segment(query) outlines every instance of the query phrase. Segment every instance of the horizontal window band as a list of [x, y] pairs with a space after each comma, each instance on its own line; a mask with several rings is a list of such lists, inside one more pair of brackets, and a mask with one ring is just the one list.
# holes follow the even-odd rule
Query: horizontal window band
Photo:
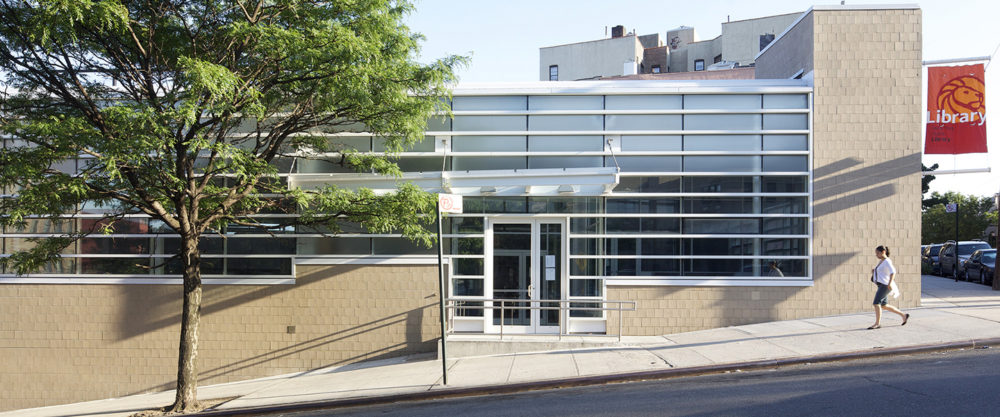
[[[70, 259], [165, 259], [174, 257], [176, 254], [164, 254], [160, 253], [154, 254], [130, 254], [84, 253], [82, 254], [61, 254], [59, 258]], [[213, 254], [202, 252], [201, 257], [203, 260], [208, 259], [292, 259], [297, 256], [293, 254], [276, 254], [272, 255], [266, 254]], [[1, 256], [9, 256], [7, 253]]]
[[[452, 116], [501, 116], [564, 115], [709, 115], [764, 114], [809, 114], [812, 109], [808, 108], [751, 108], [729, 109], [648, 109], [624, 110], [602, 109], [570, 110], [452, 110]], [[447, 116], [446, 112], [438, 112], [431, 117], [438, 117]]]
[[[311, 255], [307, 257], [297, 257], [294, 261], [294, 265], [438, 265], [438, 260], [436, 256], [418, 257], [402, 257], [398, 256], [392, 257], [377, 257], [373, 256], [369, 257], [364, 256], [360, 257], [320, 257]], [[445, 264], [450, 264], [451, 260], [446, 257], [441, 261]]]
[[[492, 151], [458, 151], [436, 152], [408, 152], [392, 155], [391, 158], [405, 159], [409, 158], [448, 157], [545, 157], [603, 156], [607, 157], [616, 156], [749, 156], [806, 156], [810, 154], [810, 150], [763, 150], [733, 151], [721, 149], [717, 150], [709, 150], [687, 151], [682, 150], [618, 151]], [[341, 154], [337, 153], [325, 153], [320, 155], [316, 155], [312, 160], [327, 160], [340, 158]], [[369, 152], [363, 152], [358, 155], [375, 156], [381, 156], [381, 153]]]
[[607, 194], [600, 196], [606, 198], [630, 198], [643, 199], [655, 197], [694, 198], [713, 198], [764, 197], [800, 197], [805, 198], [810, 196], [808, 192], [802, 193], [798, 192], [794, 193], [784, 193], [780, 192], [770, 193], [764, 192], [742, 193], [725, 192], [711, 193], [683, 193], [651, 193], [622, 192], [618, 193], [612, 192], [611, 194]]
[[705, 260], [812, 260], [811, 256], [807, 255], [569, 255], [569, 260], [578, 259], [608, 259], [612, 260], [625, 259], [635, 259], [639, 260], [650, 259]]
[[426, 136], [591, 136], [612, 135], [619, 136], [642, 135], [672, 135], [676, 136], [685, 135], [807, 135], [812, 132], [808, 129], [768, 130], [758, 130], [564, 130], [554, 131], [502, 130], [492, 131], [488, 130], [466, 131], [440, 131], [426, 132]]
[[634, 233], [624, 234], [590, 234], [574, 233], [569, 235], [569, 239], [607, 238], [683, 238], [691, 239], [704, 238], [738, 238], [742, 239], [747, 238], [782, 239], [806, 239], [810, 237], [807, 234], [799, 235], [774, 235], [752, 234], [664, 234], [660, 233], [656, 234], [638, 234]]
[[[783, 215], [779, 214], [765, 216], [759, 215], [746, 215], [728, 214], [708, 216], [691, 216], [666, 214], [610, 215], [606, 216], [594, 215], [570, 216], [551, 216], [555, 218], [561, 217], [594, 219], [643, 218], [686, 218], [704, 220], [753, 219], [808, 218], [808, 215], [796, 214]], [[263, 236], [254, 236], [242, 237], [248, 239], [287, 239], [310, 238], [347, 239], [367, 239], [371, 238], [390, 239], [407, 239], [401, 236], [351, 234], [353, 235], [322, 236], [306, 235], [290, 235], [274, 238]], [[157, 235], [135, 234], [127, 234], [117, 235], [111, 235], [89, 236], [82, 239], [176, 239], [176, 237]], [[593, 234], [582, 232], [570, 232], [573, 238], [613, 237], [625, 237], [633, 235], [640, 237], [648, 237], [654, 234], [625, 233], [619, 234]], [[55, 238], [65, 236], [58, 234], [14, 234], [6, 235], [0, 234], [0, 238], [20, 239], [41, 238]], [[658, 233], [654, 235], [677, 237], [717, 237], [722, 235], [708, 234], [670, 234]], [[442, 236], [446, 239], [483, 239], [485, 234], [476, 234], [474, 235], [464, 235]], [[734, 234], [734, 236], [756, 236], [769, 237], [773, 236], [782, 237], [788, 236], [799, 237], [804, 237], [804, 235], [769, 235], [747, 234]], [[531, 219], [526, 217], [526, 221]]]
[[[78, 284], [82, 285], [119, 284], [152, 285], [183, 285], [183, 279], [179, 277], [167, 277], [157, 278], [148, 276], [118, 277], [111, 277], [107, 274], [87, 276], [73, 276], [61, 275], [55, 276], [27, 275], [19, 277], [0, 275], [0, 285], [7, 284], [64, 284], [73, 285]], [[235, 277], [211, 277], [203, 274], [202, 283], [206, 285], [290, 285], [295, 284], [295, 278], [284, 276], [261, 276], [257, 278], [249, 278], [245, 276]]]
[[803, 94], [811, 95], [813, 87], [802, 84], [790, 86], [790, 80], [744, 80], [745, 86], [721, 86], [711, 81], [689, 81], [680, 85], [658, 81], [625, 81], [630, 87], [624, 87], [620, 81], [589, 81], [585, 83], [565, 82], [554, 83], [548, 82], [533, 82], [505, 84], [501, 86], [486, 85], [477, 88], [476, 84], [468, 84], [452, 91], [452, 97], [485, 96], [497, 97], [514, 96], [558, 96], [583, 97], [653, 95], [675, 96], [686, 95], [758, 95]]
[[672, 286], [695, 287], [724, 287], [728, 286], [741, 287], [810, 287], [814, 285], [812, 278], [788, 279], [775, 280], [764, 277], [749, 277], [743, 280], [733, 279], [729, 277], [657, 277], [649, 279], [636, 279], [631, 276], [624, 279], [607, 279], [605, 284], [609, 287], [620, 286]]

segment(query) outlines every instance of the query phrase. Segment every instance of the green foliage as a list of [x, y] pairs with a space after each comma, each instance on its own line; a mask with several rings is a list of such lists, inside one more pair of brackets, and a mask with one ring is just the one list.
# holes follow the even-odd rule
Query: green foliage
[[986, 240], [987, 236], [983, 235], [985, 228], [992, 224], [996, 224], [997, 216], [996, 211], [989, 211], [993, 206], [993, 197], [981, 197], [951, 192], [942, 195], [934, 191], [930, 197], [940, 202], [925, 210], [922, 217], [922, 244], [940, 243], [956, 239], [955, 225], [956, 219], [956, 213], [946, 213], [944, 204], [956, 202], [959, 204], [958, 223], [958, 240], [970, 240], [979, 239]]
[[[922, 210], [926, 210], [931, 207], [945, 202], [942, 198], [930, 197], [922, 199]], [[932, 175], [922, 175], [922, 194], [927, 194], [930, 189], [929, 185], [936, 177]], [[939, 166], [939, 164], [935, 164], [930, 167], [928, 167], [922, 164], [922, 171], [925, 172], [935, 171]]]
[[[429, 245], [434, 197], [404, 183], [397, 193], [385, 195], [331, 186], [315, 190], [288, 189], [272, 164], [278, 158], [308, 155], [321, 151], [342, 151], [340, 162], [359, 171], [399, 176], [392, 157], [423, 138], [426, 121], [431, 112], [445, 110], [441, 103], [454, 79], [453, 68], [465, 59], [451, 56], [426, 65], [415, 62], [420, 37], [401, 23], [411, 7], [406, 1], [370, 0], [355, 2], [259, 1], [214, 0], [138, 2], [123, 0], [0, 0], [0, 69], [7, 90], [0, 100], [0, 133], [17, 139], [0, 151], [0, 185], [15, 196], [0, 200], [0, 225], [15, 225], [30, 217], [72, 214], [86, 201], [111, 208], [104, 223], [111, 228], [122, 213], [144, 213], [160, 221], [183, 237], [192, 239], [234, 223], [270, 228], [250, 220], [255, 213], [300, 213], [299, 223], [313, 223], [335, 232], [339, 221], [359, 223], [373, 232], [396, 232]], [[340, 130], [367, 131], [385, 139], [388, 153], [375, 155], [332, 148], [325, 133]], [[6, 259], [22, 274], [47, 263], [82, 232], [38, 243], [37, 249]], [[65, 161], [81, 157], [78, 171], [56, 169]]]
[[[301, 214], [288, 220], [336, 232], [343, 221], [358, 223], [373, 233], [399, 233], [428, 245], [435, 197], [411, 185], [402, 184], [398, 192], [379, 196], [369, 190], [347, 190], [333, 185], [314, 190], [290, 189], [273, 166], [279, 158], [307, 157], [330, 148], [324, 132], [364, 130], [385, 139], [388, 152], [377, 156], [346, 152], [340, 162], [361, 172], [399, 175], [391, 157], [423, 138], [427, 116], [441, 107], [461, 57], [449, 57], [427, 65], [415, 62], [420, 38], [401, 23], [411, 8], [406, 0], [323, 2], [299, 0], [0, 0], [0, 127], [5, 140], [0, 153], [0, 188], [12, 197], [0, 198], [0, 226], [20, 228], [33, 216], [54, 219], [75, 214], [85, 204], [101, 206], [107, 214], [90, 229], [33, 241], [31, 247], [1, 260], [20, 275], [45, 267], [75, 240], [89, 233], [109, 233], [126, 213], [143, 213], [161, 222], [181, 237], [184, 292], [177, 399], [170, 411], [189, 411], [196, 408], [197, 369], [194, 365], [201, 291], [199, 237], [233, 224], [268, 229], [298, 224], [260, 224], [252, 216], [262, 213]], [[59, 169], [79, 157], [77, 169]]]

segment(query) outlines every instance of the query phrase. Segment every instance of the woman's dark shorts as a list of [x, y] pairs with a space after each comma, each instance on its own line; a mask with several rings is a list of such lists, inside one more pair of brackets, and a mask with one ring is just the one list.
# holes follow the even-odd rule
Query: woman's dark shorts
[[887, 297], [891, 291], [889, 286], [882, 284], [877, 284], [878, 288], [873, 301], [873, 305], [878, 305], [885, 306], [887, 303]]

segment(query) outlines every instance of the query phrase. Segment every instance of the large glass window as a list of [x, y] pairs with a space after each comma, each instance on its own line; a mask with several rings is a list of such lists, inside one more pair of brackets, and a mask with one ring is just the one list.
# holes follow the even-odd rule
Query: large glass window
[[[446, 101], [457, 115], [429, 117], [426, 130], [433, 133], [394, 160], [406, 172], [591, 168], [621, 168], [611, 195], [540, 197], [536, 193], [551, 192], [551, 187], [534, 187], [534, 194], [497, 197], [465, 196], [465, 215], [445, 218], [442, 244], [452, 266], [452, 296], [484, 297], [486, 284], [484, 230], [487, 216], [503, 215], [559, 217], [567, 222], [570, 274], [567, 290], [572, 297], [603, 297], [607, 277], [660, 276], [788, 278], [808, 276], [809, 237], [810, 100], [807, 93], [700, 94], [689, 90], [644, 94], [638, 84], [627, 91], [595, 92], [575, 89], [565, 94], [544, 93], [458, 95]], [[293, 258], [431, 256], [436, 252], [399, 237], [368, 236], [360, 226], [347, 224], [341, 232], [350, 236], [320, 237], [325, 230], [279, 230], [280, 238], [265, 237], [256, 229], [233, 226], [225, 238], [211, 237], [201, 241], [206, 276], [291, 275]], [[132, 218], [117, 225], [114, 235], [84, 238], [66, 250], [71, 256], [48, 267], [45, 272], [146, 275], [180, 273], [178, 262], [160, 263], [179, 248], [179, 240], [160, 222]], [[337, 174], [357, 172], [334, 157], [278, 157], [273, 164], [284, 174]], [[365, 136], [366, 127], [360, 124], [317, 132], [334, 133], [327, 140], [332, 150], [385, 151], [385, 138]], [[8, 230], [4, 233], [61, 233], [96, 224], [72, 220], [69, 227], [32, 219], [23, 231]], [[25, 237], [2, 235], [0, 245], [4, 252], [33, 245]], [[407, 152], [439, 153], [443, 138], [450, 140], [448, 155], [414, 155]], [[70, 172], [85, 161], [68, 160], [54, 168]], [[104, 213], [107, 209], [90, 203], [81, 208], [84, 213]], [[482, 316], [482, 311], [470, 307], [459, 315]], [[600, 316], [574, 309], [573, 317]], [[550, 66], [551, 79], [558, 80], [558, 65]], [[483, 302], [471, 300], [467, 307], [481, 306]], [[596, 186], [579, 187], [592, 194]]]
[[763, 121], [763, 130], [804, 130], [808, 129], [808, 119], [806, 114], [765, 114]]
[[684, 171], [689, 172], [755, 172], [760, 171], [760, 157], [754, 156], [685, 156], [683, 161], [684, 167]]
[[808, 159], [804, 156], [763, 156], [763, 170], [773, 172], [805, 172], [808, 168]]
[[677, 172], [681, 171], [681, 157], [677, 156], [619, 156], [615, 157], [605, 157], [605, 166], [613, 167], [617, 165], [623, 172]]
[[726, 94], [705, 94], [701, 95], [684, 95], [684, 109], [709, 109], [713, 110], [746, 109], [761, 109], [761, 95], [747, 94], [728, 95]]
[[749, 193], [754, 191], [754, 177], [750, 176], [688, 176], [683, 178], [683, 192], [692, 193]]
[[528, 96], [528, 110], [598, 110], [603, 109], [604, 103], [603, 96]]
[[599, 115], [533, 115], [528, 117], [528, 130], [533, 131], [599, 131], [603, 129], [602, 117]]
[[605, 97], [605, 108], [608, 110], [661, 110], [682, 109], [682, 95], [609, 95]]
[[525, 169], [527, 166], [527, 157], [459, 157], [457, 156], [452, 158], [452, 169], [456, 171], [495, 170], [502, 170]]
[[625, 152], [644, 151], [682, 151], [682, 145], [681, 136], [673, 135], [625, 135], [621, 137], [621, 150]]
[[607, 115], [605, 118], [605, 129], [611, 131], [629, 131], [633, 130], [638, 131], [642, 130], [649, 131], [682, 130], [682, 117], [679, 115]]
[[681, 191], [681, 177], [675, 176], [629, 176], [627, 177], [620, 177], [619, 183], [614, 190], [617, 193], [676, 193]]
[[757, 114], [713, 114], [709, 115], [697, 114], [684, 115], [683, 121], [685, 130], [701, 130], [724, 131], [752, 131], [761, 129], [761, 115]]
[[808, 96], [804, 94], [765, 94], [763, 97], [763, 107], [766, 109], [808, 109]]
[[591, 151], [604, 151], [603, 136], [528, 136], [528, 151], [533, 152], [568, 152]]
[[761, 136], [757, 135], [686, 135], [683, 139], [683, 149], [686, 151], [757, 151], [761, 149]]
[[526, 141], [526, 136], [493, 136], [486, 135], [482, 136], [452, 136], [452, 150], [456, 152], [525, 152], [527, 148]]
[[745, 197], [685, 197], [683, 200], [683, 209], [684, 213], [712, 214], [746, 214], [755, 212], [754, 203], [755, 198]]
[[808, 150], [807, 135], [764, 135], [763, 140], [763, 149], [766, 151], [803, 151]]
[[527, 128], [527, 117], [523, 116], [455, 116], [453, 123], [454, 131], [458, 132], [465, 131], [525, 131]]
[[452, 110], [457, 111], [476, 111], [499, 110], [527, 110], [527, 98], [524, 96], [457, 96], [453, 98], [452, 106]]

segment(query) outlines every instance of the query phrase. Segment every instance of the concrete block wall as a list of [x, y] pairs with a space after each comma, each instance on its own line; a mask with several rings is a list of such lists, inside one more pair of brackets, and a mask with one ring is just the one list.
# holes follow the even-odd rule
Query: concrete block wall
[[[892, 303], [908, 308], [920, 305], [920, 261], [918, 251], [920, 242], [921, 156], [921, 16], [919, 8], [864, 10], [833, 6], [816, 9], [788, 33], [802, 38], [781, 39], [757, 60], [758, 78], [766, 78], [782, 65], [794, 74], [808, 58], [797, 55], [811, 52], [814, 84], [813, 273], [813, 287], [608, 287], [608, 299], [637, 301], [638, 312], [624, 315], [625, 335], [654, 335], [768, 321], [870, 311], [874, 288], [868, 277], [877, 262], [873, 249], [881, 244], [891, 247], [903, 296]], [[812, 36], [810, 48], [802, 47], [802, 40]], [[890, 314], [885, 320], [899, 320]]]
[[[367, 360], [434, 351], [439, 334], [436, 266], [406, 266], [299, 266], [295, 285], [257, 286], [205, 286], [198, 361], [200, 386], [310, 370]], [[1, 285], [0, 290], [0, 387], [0, 411], [99, 399], [173, 389], [176, 382], [181, 287], [176, 285]]]

